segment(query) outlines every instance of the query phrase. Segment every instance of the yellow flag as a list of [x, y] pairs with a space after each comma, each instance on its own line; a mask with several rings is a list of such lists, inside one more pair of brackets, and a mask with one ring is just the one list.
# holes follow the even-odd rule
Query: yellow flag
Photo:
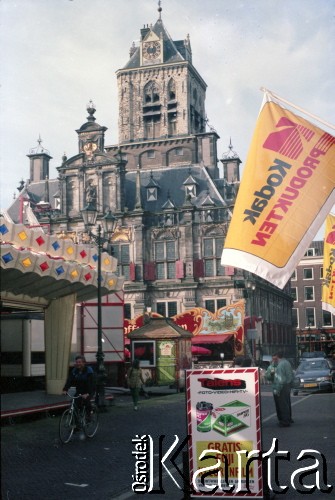
[[328, 311], [334, 315], [335, 313], [335, 215], [329, 214], [326, 220], [326, 226], [324, 244], [323, 276], [322, 295], [322, 309]]
[[312, 240], [335, 203], [335, 137], [317, 127], [274, 102], [266, 102], [259, 115], [228, 232], [221, 260], [222, 265], [242, 268], [260, 276], [279, 287], [283, 288]]

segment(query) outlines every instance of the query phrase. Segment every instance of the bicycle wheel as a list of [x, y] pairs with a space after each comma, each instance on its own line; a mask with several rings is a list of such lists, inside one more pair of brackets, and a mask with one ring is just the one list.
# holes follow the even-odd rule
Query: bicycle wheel
[[91, 438], [96, 434], [98, 427], [99, 424], [98, 419], [98, 411], [96, 407], [92, 406], [91, 412], [88, 416], [85, 411], [84, 413], [84, 417], [83, 418], [84, 422], [83, 429], [84, 427], [84, 432], [87, 437]]
[[68, 410], [65, 410], [61, 417], [61, 419], [59, 425], [59, 436], [61, 441], [65, 444], [69, 442], [71, 438], [74, 431], [75, 423], [75, 421], [73, 413], [70, 409], [66, 409]]

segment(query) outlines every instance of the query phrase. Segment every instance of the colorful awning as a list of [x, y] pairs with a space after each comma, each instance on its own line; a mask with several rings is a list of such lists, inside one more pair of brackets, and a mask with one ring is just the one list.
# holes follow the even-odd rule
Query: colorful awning
[[206, 344], [223, 343], [228, 341], [235, 335], [231, 334], [208, 334], [203, 335], [197, 335], [192, 338], [192, 345], [202, 344]]
[[[59, 240], [55, 237], [44, 234], [42, 229], [30, 229], [21, 224], [15, 225], [1, 217], [0, 224], [1, 256], [1, 292], [2, 298], [9, 294], [13, 296], [25, 296], [43, 299], [46, 303], [51, 300], [71, 294], [76, 293], [78, 302], [91, 299], [97, 296], [98, 280], [98, 274], [96, 264], [97, 249], [88, 253], [82, 248], [71, 240]], [[108, 256], [109, 262], [110, 270], [101, 270], [101, 289], [102, 295], [121, 290], [123, 285], [123, 280], [115, 275], [111, 270], [114, 266], [115, 259]], [[107, 257], [103, 253], [102, 258], [102, 266]], [[81, 256], [82, 263], [77, 255]]]

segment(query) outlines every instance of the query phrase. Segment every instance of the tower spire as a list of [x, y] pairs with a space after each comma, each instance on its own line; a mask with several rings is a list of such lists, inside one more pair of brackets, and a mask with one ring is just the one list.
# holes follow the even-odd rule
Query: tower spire
[[159, 0], [158, 3], [159, 21], [160, 19], [161, 21], [161, 15], [162, 9], [161, 4], [161, 0]]

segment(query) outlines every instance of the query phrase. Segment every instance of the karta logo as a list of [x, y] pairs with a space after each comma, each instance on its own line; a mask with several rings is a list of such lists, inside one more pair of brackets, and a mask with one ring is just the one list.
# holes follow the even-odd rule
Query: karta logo
[[296, 123], [285, 117], [283, 117], [277, 122], [276, 128], [282, 128], [281, 130], [271, 133], [267, 138], [263, 145], [264, 148], [277, 152], [291, 159], [296, 160], [303, 151], [303, 144], [301, 138], [302, 137], [309, 142], [315, 134], [313, 131], [303, 126]]
[[246, 388], [246, 384], [245, 380], [237, 379], [226, 379], [216, 378], [212, 379], [208, 378], [200, 378], [197, 380], [201, 383], [201, 387], [208, 389], [217, 390], [229, 390], [244, 389]]

